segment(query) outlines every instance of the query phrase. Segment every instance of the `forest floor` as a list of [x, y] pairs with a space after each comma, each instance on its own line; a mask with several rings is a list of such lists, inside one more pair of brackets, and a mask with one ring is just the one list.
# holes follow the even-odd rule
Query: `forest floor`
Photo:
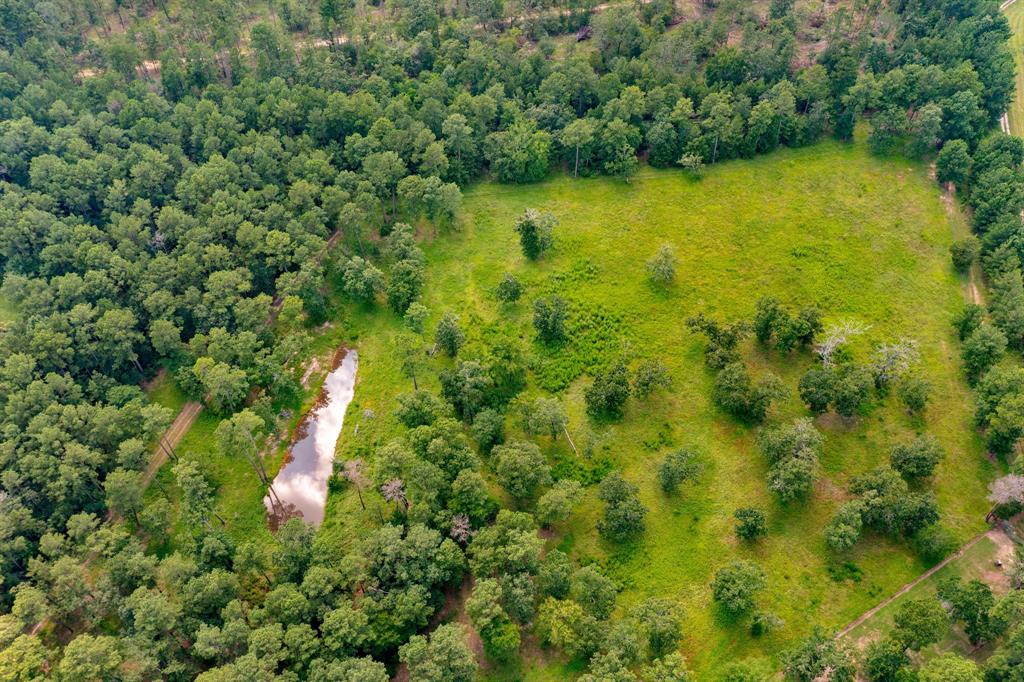
[[[687, 614], [683, 648], [701, 677], [736, 657], [773, 656], [808, 633], [814, 623], [839, 629], [928, 569], [905, 544], [869, 535], [848, 555], [834, 558], [826, 550], [821, 530], [845, 495], [850, 478], [886, 462], [891, 446], [925, 430], [934, 434], [949, 453], [932, 482], [947, 526], [962, 543], [985, 530], [986, 486], [997, 472], [973, 429], [970, 392], [959, 374], [958, 346], [949, 323], [971, 285], [949, 265], [948, 244], [969, 232], [958, 207], [945, 205], [924, 164], [871, 157], [864, 144], [825, 143], [710, 167], [702, 180], [645, 167], [628, 184], [611, 178], [578, 179], [559, 175], [541, 184], [514, 187], [485, 183], [466, 190], [461, 226], [435, 237], [424, 235], [428, 266], [424, 299], [434, 323], [446, 309], [458, 314], [469, 339], [460, 357], [483, 357], [489, 341], [503, 334], [521, 338], [532, 370], [528, 398], [550, 389], [565, 400], [578, 457], [564, 440], [539, 439], [557, 474], [593, 481], [612, 466], [641, 487], [641, 499], [649, 509], [647, 534], [631, 546], [612, 546], [600, 540], [593, 529], [602, 509], [591, 486], [582, 509], [549, 541], [582, 561], [596, 561], [620, 584], [623, 609], [650, 595], [676, 599]], [[852, 348], [857, 359], [868, 361], [872, 344], [910, 335], [921, 344], [923, 376], [933, 384], [933, 403], [923, 418], [908, 417], [892, 395], [855, 420], [818, 419], [826, 438], [820, 481], [808, 503], [781, 507], [765, 489], [766, 464], [754, 445], [754, 430], [722, 414], [709, 400], [712, 376], [702, 365], [703, 342], [685, 331], [684, 318], [702, 310], [726, 321], [751, 317], [757, 298], [772, 294], [793, 308], [813, 302], [832, 321], [852, 319], [872, 327]], [[403, 325], [391, 312], [345, 305], [334, 322], [360, 351], [360, 381], [339, 446], [338, 458], [371, 457], [374, 449], [402, 433], [391, 416], [397, 395], [412, 388], [399, 367], [393, 344]], [[673, 376], [675, 387], [642, 403], [631, 399], [621, 422], [597, 425], [585, 417], [582, 396], [587, 374], [618, 357], [662, 359]], [[747, 622], [729, 620], [713, 607], [708, 586], [716, 568], [739, 556], [764, 565], [770, 584], [758, 603], [787, 621], [782, 629], [761, 639], [747, 636]], [[800, 375], [815, 362], [809, 353], [780, 354], [745, 343], [743, 357], [756, 372], [772, 370], [783, 378], [793, 394], [771, 417], [776, 422], [806, 414], [794, 391]], [[683, 445], [702, 447], [709, 465], [703, 479], [672, 497], [662, 495], [655, 482], [655, 466], [669, 449]], [[374, 524], [375, 506], [363, 514], [354, 495], [334, 493], [319, 540], [343, 550]], [[528, 206], [552, 211], [559, 218], [554, 250], [537, 264], [523, 260], [511, 223]], [[569, 342], [558, 350], [541, 347], [533, 341], [530, 300], [554, 292], [570, 300]], [[754, 547], [738, 545], [733, 537], [731, 512], [747, 504], [765, 508], [769, 516], [770, 536]], [[491, 679], [557, 680], [570, 678], [579, 670], [536, 653], [518, 669], [488, 671]], [[674, 246], [678, 259], [676, 284], [653, 287], [645, 276], [644, 263], [664, 242]], [[514, 305], [499, 305], [491, 292], [506, 270], [526, 284], [525, 298]], [[509, 437], [522, 436], [516, 419], [508, 420]], [[433, 358], [433, 371], [451, 361]]]

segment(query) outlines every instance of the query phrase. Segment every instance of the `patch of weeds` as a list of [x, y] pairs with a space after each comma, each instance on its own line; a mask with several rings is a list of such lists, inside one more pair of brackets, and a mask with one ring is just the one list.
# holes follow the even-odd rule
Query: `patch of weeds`
[[858, 584], [862, 580], [863, 574], [861, 570], [857, 565], [850, 561], [846, 561], [841, 563], [831, 562], [827, 568], [829, 578], [835, 582], [841, 582], [850, 581]]

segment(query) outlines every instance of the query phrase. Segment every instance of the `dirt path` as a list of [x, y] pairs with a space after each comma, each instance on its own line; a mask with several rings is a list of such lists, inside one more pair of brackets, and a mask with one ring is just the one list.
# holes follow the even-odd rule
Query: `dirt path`
[[148, 465], [142, 476], [141, 485], [143, 489], [147, 488], [159, 470], [166, 461], [169, 454], [180, 442], [203, 409], [203, 405], [199, 402], [191, 401], [184, 404], [177, 416], [160, 439], [154, 449]]
[[897, 599], [905, 594], [922, 582], [926, 580], [954, 560], [960, 557], [978, 542], [987, 536], [1000, 546], [1005, 543], [999, 536], [1005, 536], [1000, 529], [992, 529], [981, 533], [971, 539], [954, 553], [902, 587], [896, 592], [882, 602], [862, 614], [856, 619], [835, 634], [835, 638], [838, 639], [843, 637]]

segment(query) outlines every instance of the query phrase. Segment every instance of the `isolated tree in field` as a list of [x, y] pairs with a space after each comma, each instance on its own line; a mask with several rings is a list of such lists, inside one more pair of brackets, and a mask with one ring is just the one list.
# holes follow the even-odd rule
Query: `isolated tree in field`
[[860, 500], [849, 500], [841, 505], [825, 529], [825, 541], [831, 550], [839, 552], [847, 551], [853, 548], [859, 539], [862, 532], [864, 505]]
[[961, 353], [969, 383], [974, 383], [990, 368], [998, 362], [1004, 355], [1007, 345], [1007, 340], [1002, 331], [992, 325], [982, 324], [964, 342]]
[[495, 294], [498, 300], [504, 303], [512, 303], [518, 300], [522, 295], [524, 288], [516, 277], [509, 273], [505, 273], [503, 276], [496, 289]]
[[533, 324], [539, 339], [543, 344], [552, 345], [563, 342], [566, 337], [565, 323], [568, 315], [568, 307], [565, 300], [559, 296], [553, 295], [548, 297], [536, 299], [533, 306]]
[[429, 641], [425, 636], [415, 635], [399, 648], [399, 659], [408, 666], [410, 682], [475, 682], [478, 666], [475, 658], [465, 642], [466, 634], [463, 626], [456, 624], [445, 624], [437, 628], [430, 636]]
[[962, 140], [950, 140], [944, 144], [936, 159], [936, 173], [939, 183], [953, 182], [958, 188], [963, 188], [969, 173], [972, 160], [967, 143]]
[[734, 517], [737, 522], [735, 532], [737, 537], [746, 541], [751, 542], [767, 535], [767, 528], [766, 515], [762, 510], [752, 507], [744, 507], [737, 509], [734, 513]]
[[743, 560], [737, 560], [723, 567], [718, 570], [712, 583], [712, 594], [714, 599], [727, 611], [732, 614], [738, 614], [748, 611], [754, 607], [754, 596], [765, 587], [766, 583], [764, 571], [757, 565], [751, 562]]
[[180, 458], [172, 470], [182, 496], [182, 502], [181, 507], [186, 521], [194, 526], [202, 525], [209, 526], [208, 520], [211, 515], [216, 517], [223, 524], [223, 519], [213, 511], [214, 502], [213, 495], [213, 489], [194, 461]]
[[422, 264], [413, 260], [400, 260], [391, 267], [385, 289], [389, 306], [400, 315], [404, 314], [412, 303], [418, 298], [423, 288], [424, 274], [424, 268]]
[[633, 392], [640, 400], [648, 397], [658, 388], [667, 390], [672, 387], [672, 380], [667, 368], [661, 361], [654, 359], [642, 362], [635, 371], [633, 379]]
[[466, 339], [459, 325], [458, 317], [450, 312], [445, 312], [438, 323], [435, 333], [435, 342], [438, 348], [451, 357], [455, 357]]
[[948, 630], [950, 625], [947, 613], [938, 599], [930, 597], [907, 600], [899, 605], [894, 616], [892, 637], [901, 643], [904, 647], [913, 651], [919, 651], [939, 641]]
[[907, 376], [899, 385], [898, 390], [898, 397], [911, 415], [919, 415], [923, 413], [927, 406], [931, 393], [931, 385], [927, 380], [915, 375]]
[[429, 310], [419, 302], [414, 302], [409, 305], [404, 314], [403, 319], [406, 327], [412, 332], [418, 334], [422, 333], [425, 327], [426, 320], [429, 314]]
[[550, 212], [541, 212], [535, 209], [529, 208], [515, 221], [514, 228], [519, 235], [521, 248], [525, 256], [531, 260], [537, 260], [553, 245], [553, 231], [558, 222]]
[[714, 370], [718, 370], [731, 363], [739, 361], [739, 355], [736, 349], [737, 345], [750, 331], [749, 325], [743, 321], [728, 325], [719, 322], [706, 316], [703, 312], [686, 319], [686, 326], [692, 332], [702, 334], [707, 340], [707, 345], [705, 349], [705, 364]]
[[554, 524], [566, 520], [582, 498], [583, 488], [577, 481], [570, 479], [564, 479], [557, 482], [539, 498], [535, 512], [536, 519], [542, 526], [549, 527]]
[[971, 235], [963, 239], [955, 241], [950, 248], [951, 259], [953, 264], [957, 271], [963, 274], [967, 272], [976, 260], [980, 252], [980, 242], [975, 236]]
[[356, 458], [344, 462], [341, 474], [344, 478], [350, 482], [356, 491], [362, 509], [365, 510], [366, 506], [363, 498], [362, 491], [372, 483], [365, 472], [365, 462], [361, 459]]
[[623, 407], [630, 393], [629, 371], [625, 364], [619, 361], [606, 370], [597, 373], [591, 386], [586, 389], [584, 393], [587, 412], [592, 418], [618, 418], [622, 416]]
[[704, 467], [695, 449], [683, 447], [668, 454], [658, 467], [658, 477], [662, 490], [667, 494], [675, 493], [681, 483], [694, 480], [700, 476], [703, 471]]
[[492, 452], [495, 463], [495, 473], [500, 484], [514, 497], [521, 499], [533, 497], [539, 488], [550, 484], [551, 479], [549, 466], [546, 459], [536, 444], [525, 441], [513, 441], [507, 444], [495, 447]]
[[564, 431], [568, 422], [568, 418], [560, 401], [555, 398], [539, 397], [530, 403], [524, 404], [522, 412], [523, 429], [531, 435], [544, 435], [556, 440]]
[[886, 390], [892, 383], [900, 378], [921, 360], [916, 340], [904, 338], [891, 343], [883, 343], [876, 348], [872, 362], [876, 388], [882, 391]]
[[418, 391], [418, 376], [422, 373], [425, 363], [425, 354], [421, 337], [408, 334], [400, 334], [396, 339], [395, 346], [396, 354], [400, 362], [400, 368], [403, 375], [412, 381], [414, 391]]
[[924, 478], [931, 476], [936, 466], [942, 458], [944, 454], [940, 445], [934, 437], [923, 434], [910, 443], [895, 446], [890, 455], [890, 465], [905, 478], [909, 480]]
[[659, 248], [655, 255], [650, 258], [646, 263], [646, 267], [648, 275], [653, 282], [660, 284], [666, 284], [670, 283], [675, 279], [677, 259], [673, 247], [668, 244], [663, 244]]
[[645, 528], [644, 518], [647, 512], [639, 500], [637, 486], [625, 481], [618, 472], [612, 472], [603, 479], [599, 486], [598, 496], [606, 505], [603, 519], [598, 522], [598, 530], [603, 537], [614, 541], [623, 541], [643, 532]]

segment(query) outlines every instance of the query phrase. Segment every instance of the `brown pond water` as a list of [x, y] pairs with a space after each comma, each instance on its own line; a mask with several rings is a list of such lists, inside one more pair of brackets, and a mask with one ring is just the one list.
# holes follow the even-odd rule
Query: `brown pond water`
[[353, 398], [358, 361], [357, 351], [341, 349], [335, 358], [334, 368], [327, 376], [316, 405], [301, 421], [296, 436], [289, 449], [284, 464], [273, 481], [272, 486], [280, 505], [272, 503], [269, 495], [263, 499], [272, 531], [291, 517], [300, 516], [308, 523], [318, 525], [322, 522], [327, 498], [328, 481], [333, 473], [333, 461], [336, 445], [342, 431], [346, 411]]

